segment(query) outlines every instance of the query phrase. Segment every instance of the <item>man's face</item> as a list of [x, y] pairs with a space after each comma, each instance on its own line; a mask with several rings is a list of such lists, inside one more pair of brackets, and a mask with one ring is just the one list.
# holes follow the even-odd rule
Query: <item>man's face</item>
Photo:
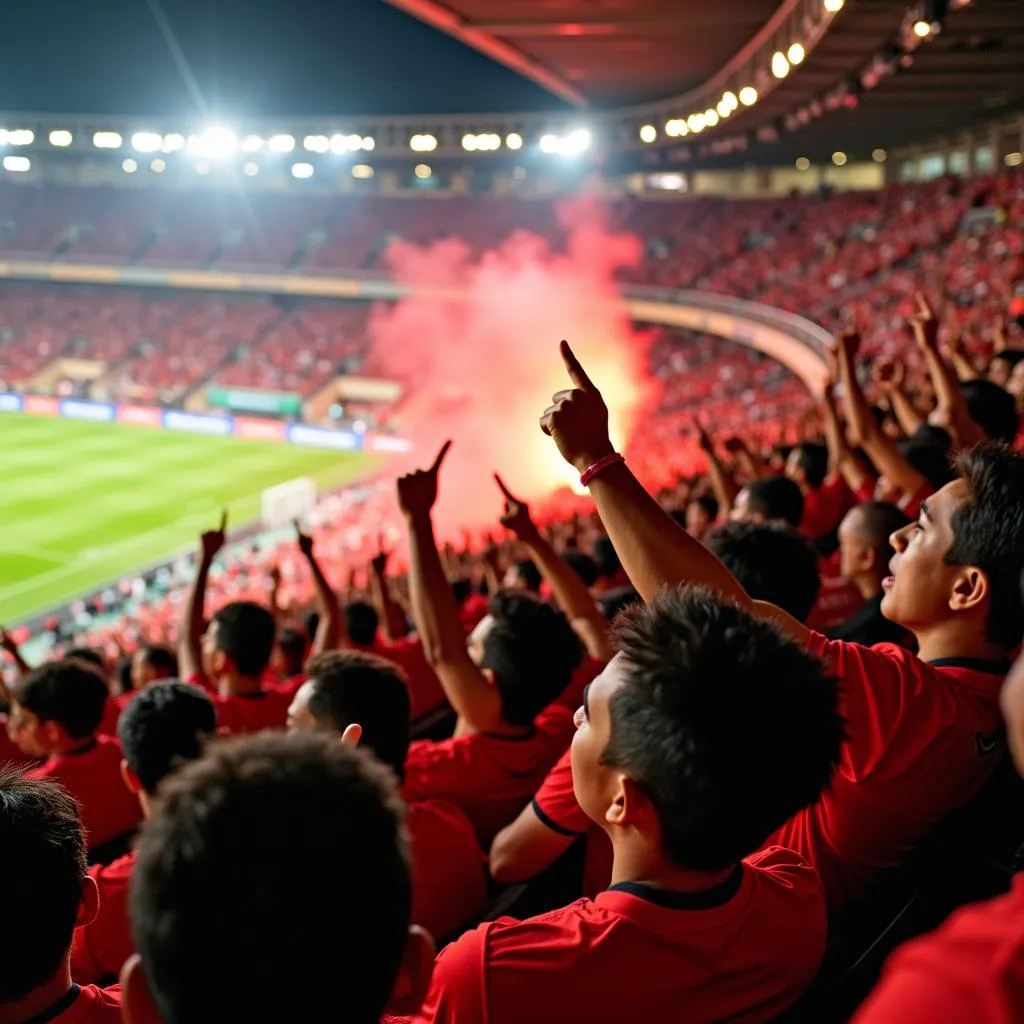
[[43, 725], [35, 714], [20, 705], [16, 700], [11, 700], [7, 723], [8, 737], [22, 752], [31, 757], [47, 757], [50, 751], [45, 738]]
[[131, 669], [132, 690], [139, 690], [165, 677], [147, 660], [144, 651], [140, 650], [133, 655]]
[[945, 558], [954, 541], [952, 517], [968, 498], [968, 489], [965, 481], [957, 480], [945, 486], [923, 504], [917, 521], [892, 536], [892, 543], [897, 552], [890, 562], [891, 576], [883, 581], [884, 596], [881, 608], [887, 618], [913, 631], [936, 625], [948, 617], [951, 589], [962, 568], [946, 563]]
[[1014, 367], [1007, 359], [994, 358], [990, 363], [988, 373], [988, 379], [992, 382], [1005, 389], [1009, 382]]
[[287, 728], [289, 732], [310, 731], [319, 729], [319, 723], [309, 710], [309, 702], [315, 690], [314, 680], [307, 680], [297, 691], [289, 707], [287, 715]]
[[575, 715], [576, 732], [571, 745], [571, 759], [574, 791], [581, 809], [598, 824], [604, 825], [608, 808], [614, 802], [618, 788], [618, 769], [601, 764], [601, 757], [610, 740], [611, 734], [610, 698], [626, 683], [625, 664], [621, 655], [616, 655], [599, 676], [584, 690], [584, 702]]
[[866, 541], [862, 528], [863, 522], [863, 513], [856, 507], [845, 516], [838, 530], [840, 557], [840, 574], [844, 580], [851, 581], [871, 567], [872, 561], [871, 556], [873, 552], [870, 545]]
[[749, 489], [745, 487], [740, 490], [735, 500], [729, 517], [731, 521], [738, 522], [751, 522], [758, 521], [758, 517], [754, 516], [750, 509], [750, 496]]
[[224, 666], [224, 657], [218, 646], [218, 636], [219, 624], [215, 618], [209, 622], [201, 640], [202, 667], [204, 675], [210, 680], [215, 680], [220, 674]]

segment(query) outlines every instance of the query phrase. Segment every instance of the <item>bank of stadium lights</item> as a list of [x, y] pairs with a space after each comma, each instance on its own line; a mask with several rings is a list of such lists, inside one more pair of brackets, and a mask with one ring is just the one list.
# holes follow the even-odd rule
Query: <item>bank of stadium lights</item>
[[164, 143], [164, 138], [161, 134], [153, 132], [137, 132], [132, 135], [130, 140], [132, 148], [137, 152], [146, 154], [158, 152], [162, 150]]
[[481, 133], [479, 134], [467, 133], [462, 136], [461, 142], [462, 148], [467, 151], [479, 151], [484, 152], [495, 151], [499, 149], [501, 145], [501, 136], [495, 133]]
[[186, 140], [183, 135], [176, 133], [171, 133], [164, 136], [161, 149], [163, 153], [168, 154], [182, 150], [186, 144]]
[[706, 125], [704, 115], [699, 113], [695, 113], [690, 115], [687, 120], [687, 125], [690, 132], [697, 134], [703, 131]]
[[665, 134], [671, 138], [684, 137], [689, 134], [689, 128], [686, 119], [680, 118], [674, 118], [666, 122], [665, 127]]
[[138, 164], [137, 161], [131, 158], [126, 158], [122, 163], [122, 170], [126, 173], [131, 174], [137, 172], [138, 168]]
[[199, 133], [193, 134], [188, 137], [186, 147], [188, 154], [192, 156], [198, 156], [208, 160], [225, 160], [232, 156], [238, 149], [239, 141], [236, 134], [229, 129], [222, 127], [210, 127]]
[[3, 167], [6, 171], [18, 173], [26, 172], [31, 169], [31, 162], [29, 157], [10, 155], [3, 158]]
[[714, 108], [710, 108], [704, 112], [704, 122], [706, 127], [715, 127], [719, 122], [719, 116], [717, 112]]
[[790, 68], [790, 64], [785, 54], [780, 51], [776, 51], [773, 55], [771, 61], [771, 70], [774, 77], [780, 80], [785, 78], [789, 74]]
[[292, 165], [291, 169], [291, 173], [294, 178], [302, 180], [311, 178], [314, 173], [314, 168], [312, 164], [305, 162], [300, 162]]
[[53, 147], [63, 148], [70, 146], [73, 140], [73, 133], [67, 130], [54, 130], [49, 133], [48, 140]]
[[365, 164], [354, 164], [351, 169], [351, 173], [354, 178], [362, 180], [368, 180], [373, 178], [374, 172], [372, 166]]
[[437, 137], [429, 133], [413, 134], [409, 141], [409, 148], [415, 152], [431, 152], [437, 149], [438, 142]]
[[251, 177], [257, 176], [260, 170], [259, 165], [252, 161], [244, 163], [242, 170], [245, 175]]
[[293, 136], [286, 134], [279, 134], [271, 136], [267, 142], [267, 147], [270, 152], [277, 154], [284, 154], [292, 152], [295, 147], [295, 140]]
[[517, 151], [521, 149], [523, 145], [523, 138], [519, 133], [513, 132], [507, 135], [505, 139], [506, 147], [510, 150]]
[[592, 137], [590, 131], [584, 128], [578, 128], [562, 136], [552, 133], [543, 134], [538, 142], [542, 152], [564, 156], [575, 156], [581, 154], [589, 148], [592, 142]]
[[100, 131], [93, 134], [92, 140], [94, 148], [105, 149], [119, 149], [122, 145], [123, 139], [120, 133], [112, 131]]
[[261, 136], [253, 134], [249, 134], [241, 141], [240, 148], [244, 153], [252, 153], [260, 151], [265, 146], [265, 141]]

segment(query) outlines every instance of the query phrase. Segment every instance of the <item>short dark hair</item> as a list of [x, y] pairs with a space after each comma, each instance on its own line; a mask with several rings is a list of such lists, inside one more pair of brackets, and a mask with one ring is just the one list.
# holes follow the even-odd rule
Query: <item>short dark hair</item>
[[365, 1024], [379, 1020], [401, 964], [411, 913], [411, 878], [402, 807], [388, 771], [367, 754], [319, 732], [265, 733], [212, 744], [204, 755], [167, 778], [152, 817], [142, 829], [130, 895], [132, 933], [161, 1019], [167, 1024], [220, 1020], [325, 1020], [336, 1015], [343, 997], [346, 1019]]
[[909, 438], [903, 438], [896, 442], [897, 449], [912, 467], [923, 476], [933, 488], [939, 489], [957, 477], [953, 467], [952, 442], [947, 432], [943, 429], [924, 424]]
[[216, 734], [216, 714], [212, 700], [200, 688], [178, 681], [169, 681], [154, 684], [138, 692], [127, 704], [119, 718], [117, 730], [124, 757], [131, 769], [139, 779], [145, 792], [151, 795], [155, 793], [159, 784], [183, 763], [200, 757], [206, 742]]
[[580, 642], [565, 616], [550, 605], [531, 594], [520, 591], [501, 590], [489, 600], [489, 612], [494, 621], [491, 629], [484, 635], [482, 667], [492, 670], [502, 701], [503, 717], [508, 724], [524, 726], [532, 724], [537, 715], [563, 692], [581, 661], [582, 653]]
[[101, 671], [105, 673], [107, 669], [106, 663], [101, 653], [91, 648], [83, 646], [76, 646], [67, 650], [64, 654], [64, 658], [71, 659], [75, 659], [89, 663]]
[[861, 515], [860, 531], [871, 546], [880, 553], [892, 550], [889, 537], [908, 526], [911, 521], [904, 512], [892, 504], [876, 501], [869, 501], [859, 505], [854, 509]]
[[5, 878], [4, 911], [19, 937], [6, 945], [4, 967], [0, 974], [0, 1003], [21, 999], [55, 976], [70, 949], [86, 873], [86, 843], [76, 803], [62, 787], [54, 781], [34, 779], [7, 765], [0, 769], [0, 870]]
[[360, 744], [371, 751], [402, 780], [409, 743], [410, 717], [410, 698], [405, 678], [400, 668], [392, 662], [366, 653], [347, 650], [326, 652], [313, 657], [307, 666], [307, 680], [313, 688], [308, 707], [314, 718], [341, 733], [349, 724], [358, 723], [363, 729]]
[[598, 566], [601, 576], [607, 579], [614, 578], [621, 569], [621, 562], [611, 540], [606, 536], [599, 536], [595, 541], [593, 547], [593, 556]]
[[758, 849], [769, 835], [805, 807], [812, 805], [830, 784], [844, 737], [837, 681], [827, 674], [824, 664], [778, 630], [702, 587], [662, 589], [650, 604], [634, 606], [617, 621], [618, 646], [626, 665], [627, 682], [610, 697], [611, 736], [601, 762], [627, 771], [653, 803], [660, 822], [664, 854], [680, 869], [721, 871]]
[[216, 612], [212, 621], [217, 624], [216, 640], [218, 649], [229, 657], [241, 676], [254, 677], [261, 675], [269, 663], [276, 631], [275, 620], [270, 611], [262, 605], [251, 601], [236, 601], [226, 605]]
[[798, 528], [803, 517], [804, 499], [799, 487], [795, 482], [781, 475], [758, 478], [747, 485], [749, 511], [769, 521], [778, 520]]
[[704, 543], [721, 560], [752, 598], [777, 605], [799, 620], [804, 622], [816, 604], [820, 586], [817, 554], [808, 541], [789, 524], [779, 521], [764, 522], [730, 522], [716, 527]]
[[16, 686], [13, 695], [19, 704], [32, 713], [42, 722], [53, 721], [59, 723], [72, 738], [86, 738], [95, 733], [101, 723], [109, 694], [104, 677], [91, 663], [75, 658], [66, 658], [59, 661], [45, 663], [33, 671]]
[[348, 602], [344, 608], [347, 635], [353, 642], [362, 646], [370, 646], [376, 641], [379, 625], [379, 614], [373, 606], [365, 602]]
[[715, 496], [711, 494], [702, 494], [692, 499], [692, 503], [696, 503], [700, 507], [711, 522], [715, 521], [718, 517], [719, 511], [719, 503]]
[[301, 672], [309, 644], [308, 638], [303, 630], [285, 626], [279, 630], [276, 640], [277, 645], [284, 655], [289, 673], [295, 676]]
[[1024, 615], [1019, 598], [1018, 585], [1024, 565], [1024, 458], [1005, 445], [994, 441], [984, 443], [962, 452], [956, 462], [956, 470], [969, 488], [969, 497], [951, 518], [954, 539], [945, 559], [950, 564], [975, 566], [985, 572], [991, 589], [988, 639], [1007, 649], [1016, 648], [1024, 634]]
[[828, 470], [828, 451], [825, 445], [815, 442], [804, 442], [796, 446], [795, 450], [798, 454], [798, 460], [809, 485], [816, 488], [821, 486], [825, 481]]
[[597, 563], [590, 556], [574, 550], [564, 551], [562, 557], [571, 567], [587, 588], [594, 587], [600, 575]]
[[515, 572], [524, 581], [527, 590], [537, 594], [540, 590], [543, 578], [541, 572], [531, 559], [523, 559], [515, 562]]
[[163, 645], [148, 645], [142, 648], [142, 658], [144, 662], [161, 673], [164, 678], [172, 679], [177, 678], [179, 670], [177, 655], [170, 647]]
[[961, 387], [970, 417], [985, 433], [988, 438], [1013, 444], [1019, 430], [1019, 417], [1015, 399], [1008, 391], [991, 381], [984, 379], [964, 381]]

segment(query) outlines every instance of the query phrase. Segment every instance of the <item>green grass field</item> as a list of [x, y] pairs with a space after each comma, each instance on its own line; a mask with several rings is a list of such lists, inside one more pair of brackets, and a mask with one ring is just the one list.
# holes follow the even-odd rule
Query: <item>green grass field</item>
[[199, 531], [215, 527], [221, 507], [229, 508], [229, 530], [259, 518], [261, 493], [269, 487], [298, 477], [313, 477], [322, 491], [364, 474], [375, 464], [375, 456], [231, 438], [201, 436], [122, 425], [0, 414], [0, 624], [12, 624], [194, 545]]

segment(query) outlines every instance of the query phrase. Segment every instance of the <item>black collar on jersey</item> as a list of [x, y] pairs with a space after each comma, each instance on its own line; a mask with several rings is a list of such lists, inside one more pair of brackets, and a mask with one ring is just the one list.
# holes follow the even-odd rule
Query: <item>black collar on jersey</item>
[[512, 734], [501, 734], [489, 732], [483, 732], [479, 734], [492, 739], [513, 742], [523, 742], [531, 740], [535, 738], [537, 731], [535, 727], [531, 726], [528, 732], [520, 735]]
[[79, 996], [81, 991], [80, 986], [72, 983], [70, 990], [59, 1000], [47, 1009], [23, 1022], [23, 1024], [46, 1024], [61, 1015], [72, 1006]]
[[941, 668], [960, 668], [981, 673], [1004, 676], [1008, 673], [1012, 665], [1011, 660], [990, 660], [974, 658], [940, 658], [928, 662], [932, 667]]
[[622, 882], [608, 888], [607, 892], [621, 892], [635, 896], [667, 909], [696, 911], [713, 909], [728, 903], [739, 891], [743, 877], [743, 866], [738, 864], [728, 879], [713, 888], [691, 892], [685, 892], [666, 890], [635, 882]]

